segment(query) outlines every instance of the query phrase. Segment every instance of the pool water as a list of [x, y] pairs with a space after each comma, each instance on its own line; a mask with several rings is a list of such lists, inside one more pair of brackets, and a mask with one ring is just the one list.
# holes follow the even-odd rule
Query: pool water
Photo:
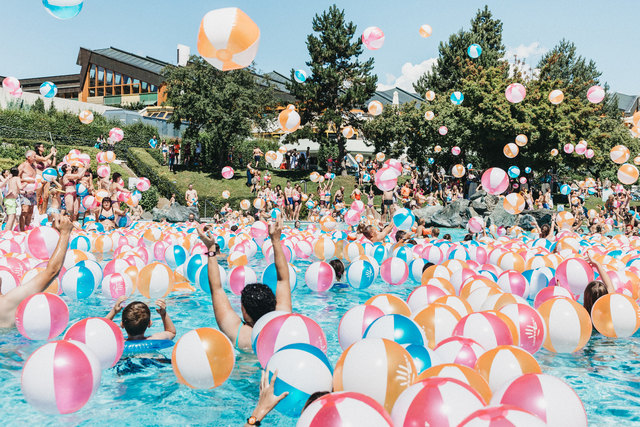
[[[227, 383], [213, 390], [193, 390], [178, 384], [170, 363], [171, 349], [161, 351], [167, 359], [129, 359], [121, 361], [116, 367], [103, 372], [100, 388], [86, 406], [77, 413], [63, 416], [45, 415], [32, 408], [23, 398], [20, 388], [21, 369], [27, 357], [44, 342], [30, 342], [20, 336], [15, 329], [0, 336], [0, 407], [4, 425], [23, 425], [28, 422], [34, 425], [94, 425], [105, 423], [121, 425], [202, 424], [225, 426], [241, 426], [250, 414], [258, 398], [260, 370], [257, 358], [252, 354], [238, 353], [234, 370]], [[560, 377], [574, 388], [584, 403], [591, 426], [640, 425], [640, 333], [629, 339], [611, 339], [595, 334], [583, 351], [562, 356], [542, 349], [535, 356], [544, 372]], [[294, 311], [308, 315], [321, 325], [327, 336], [329, 358], [334, 365], [341, 353], [337, 335], [337, 326], [342, 315], [350, 308], [380, 293], [391, 293], [405, 299], [416, 285], [409, 279], [404, 285], [393, 287], [386, 284], [379, 278], [369, 289], [334, 288], [325, 294], [314, 293], [304, 285], [304, 272], [311, 261], [297, 260], [297, 287], [292, 296]], [[199, 290], [192, 294], [172, 294], [167, 300], [167, 311], [174, 320], [179, 337], [190, 330], [200, 327], [217, 327], [208, 295]], [[70, 308], [71, 324], [86, 317], [107, 315], [112, 302], [102, 297], [100, 291], [94, 296], [80, 303], [64, 297]], [[273, 411], [265, 420], [266, 425], [294, 426], [295, 420]], [[259, 255], [249, 264], [260, 274], [267, 262]], [[149, 332], [161, 331], [161, 320], [152, 309], [153, 325]], [[463, 230], [441, 230], [459, 240], [464, 234]], [[239, 297], [229, 293], [232, 305], [239, 310]]]

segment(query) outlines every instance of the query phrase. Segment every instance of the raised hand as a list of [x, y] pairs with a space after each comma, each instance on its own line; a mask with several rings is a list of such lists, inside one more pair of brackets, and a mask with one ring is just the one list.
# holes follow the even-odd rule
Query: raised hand
[[207, 235], [204, 230], [205, 224], [200, 225], [202, 226], [197, 227], [198, 235], [201, 240], [209, 250], [215, 250], [215, 239]]
[[272, 240], [279, 240], [281, 236], [283, 228], [284, 228], [284, 221], [282, 217], [282, 214], [278, 214], [275, 220], [269, 222], [269, 236], [270, 236]]

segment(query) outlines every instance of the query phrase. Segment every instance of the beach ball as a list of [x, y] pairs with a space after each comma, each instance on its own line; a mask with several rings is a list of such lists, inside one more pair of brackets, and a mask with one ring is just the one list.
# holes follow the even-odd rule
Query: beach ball
[[174, 275], [172, 270], [166, 265], [158, 262], [154, 262], [145, 266], [139, 271], [137, 284], [137, 288], [143, 296], [154, 300], [160, 298], [164, 298], [170, 292], [173, 287], [174, 281]]
[[634, 299], [626, 295], [618, 293], [610, 293], [599, 298], [593, 305], [591, 312], [591, 318], [596, 329], [603, 335], [610, 337], [629, 337], [635, 334], [640, 326], [640, 309]]
[[539, 418], [531, 413], [512, 405], [497, 405], [483, 408], [475, 411], [462, 421], [458, 427], [473, 427], [496, 426], [514, 427], [516, 426], [539, 427], [543, 427], [547, 425]]
[[351, 226], [355, 226], [356, 225], [360, 222], [362, 213], [353, 209], [349, 209], [344, 215], [343, 219], [345, 223]]
[[321, 218], [319, 222], [321, 230], [328, 233], [328, 232], [332, 232], [336, 229], [337, 225], [338, 225], [336, 220], [330, 215], [326, 215]]
[[198, 36], [197, 48], [200, 55], [208, 62], [219, 70], [225, 71], [244, 68], [250, 65], [256, 56], [260, 39], [260, 30], [255, 22], [239, 8], [228, 7], [210, 11], [202, 18]]
[[393, 423], [385, 408], [372, 398], [362, 393], [350, 392], [334, 392], [322, 396], [311, 403], [302, 413], [298, 419], [296, 427], [313, 427], [317, 426], [330, 427], [362, 426], [381, 427], [393, 427]]
[[246, 285], [257, 282], [257, 276], [253, 269], [247, 266], [236, 266], [229, 272], [227, 280], [228, 280], [229, 286], [232, 292], [237, 295], [241, 295], [242, 291]]
[[[447, 295], [446, 291], [434, 285], [420, 285], [412, 291], [407, 299], [407, 303], [412, 313], [416, 313], [416, 314], [430, 304], [434, 302], [441, 297]], [[411, 264], [422, 261], [422, 259], [417, 259]]]
[[435, 161], [435, 159], [431, 157], [427, 159], [429, 165], [433, 165]]
[[21, 380], [21, 387], [23, 395], [28, 403], [42, 412], [50, 414], [68, 414], [80, 410], [88, 401], [100, 385], [101, 374], [100, 363], [94, 352], [81, 342], [60, 340], [48, 343], [39, 348], [31, 354], [23, 366]]
[[415, 217], [412, 211], [408, 209], [404, 208], [400, 208], [395, 211], [392, 219], [395, 226], [400, 230], [410, 231], [415, 222]]
[[457, 91], [455, 91], [451, 94], [450, 99], [450, 101], [455, 105], [461, 105], [464, 100], [464, 96], [461, 92]]
[[454, 363], [463, 365], [472, 368], [474, 367], [478, 357], [486, 351], [478, 342], [470, 338], [456, 336], [452, 336], [439, 342], [439, 343], [434, 349], [437, 356], [445, 363]]
[[294, 80], [298, 83], [303, 83], [306, 81], [307, 77], [307, 75], [305, 71], [300, 69], [294, 71]]
[[379, 151], [376, 155], [376, 161], [380, 162], [384, 162], [386, 157], [384, 153], [380, 152]]
[[385, 282], [391, 285], [399, 285], [405, 282], [408, 277], [409, 272], [406, 262], [399, 258], [395, 257], [390, 257], [383, 261], [380, 267], [380, 275]]
[[559, 154], [559, 151], [555, 148], [550, 151], [551, 156], [555, 157], [556, 156]]
[[299, 128], [301, 119], [300, 116], [296, 110], [294, 105], [289, 104], [285, 109], [280, 112], [278, 118], [281, 128], [285, 132], [293, 132]]
[[479, 344], [486, 350], [494, 348], [501, 345], [509, 345], [513, 344], [513, 339], [509, 328], [504, 321], [494, 314], [486, 312], [476, 312], [468, 315], [460, 319], [453, 331], [453, 335], [472, 339]]
[[514, 143], [509, 143], [504, 146], [503, 151], [504, 155], [508, 158], [513, 158], [517, 156], [519, 154], [519, 150], [518, 146]]
[[391, 413], [392, 420], [396, 426], [456, 426], [469, 415], [485, 406], [484, 398], [470, 386], [457, 379], [442, 377], [431, 377], [419, 381], [408, 388], [398, 397]]
[[[110, 139], [115, 142], [121, 142], [124, 136], [124, 133], [122, 129], [115, 127], [109, 131], [109, 139]], [[111, 163], [114, 159], [115, 161], [115, 156], [113, 152], [106, 152], [104, 158], [107, 163]], [[112, 153], [109, 156], [108, 153]], [[109, 158], [113, 156], [113, 159]]]
[[376, 50], [382, 47], [384, 43], [385, 36], [382, 30], [378, 27], [372, 26], [373, 27], [368, 27], [363, 31], [362, 38], [363, 43], [368, 49], [372, 50]]
[[391, 340], [376, 338], [366, 338], [354, 343], [343, 352], [336, 364], [333, 385], [335, 391], [350, 391], [362, 393], [374, 399], [389, 411], [402, 391], [409, 387], [416, 375], [414, 363], [409, 353], [400, 345]]
[[451, 153], [455, 156], [457, 156], [461, 153], [461, 149], [457, 146], [453, 146], [451, 149]]
[[546, 334], [545, 324], [543, 319], [539, 313], [533, 308], [527, 304], [518, 303], [507, 304], [499, 308], [499, 313], [503, 313], [512, 321], [518, 330], [518, 343], [514, 343], [531, 354], [536, 353], [542, 346], [545, 340]]
[[479, 394], [486, 403], [491, 399], [492, 392], [486, 380], [477, 372], [473, 369], [462, 365], [446, 363], [448, 364], [437, 364], [427, 369], [419, 375], [416, 380], [416, 383], [431, 378], [451, 378], [460, 381], [469, 386]]
[[103, 295], [109, 298], [116, 299], [121, 296], [128, 296], [132, 294], [134, 287], [130, 277], [123, 272], [121, 273], [116, 273], [107, 275], [103, 278], [101, 283]]
[[619, 181], [623, 184], [628, 185], [632, 185], [637, 181], [639, 176], [639, 172], [637, 167], [631, 164], [625, 163], [619, 167], [617, 173], [617, 177]]
[[84, 0], [43, 0], [43, 5], [51, 15], [58, 19], [64, 20], [73, 18], [78, 15], [81, 11], [83, 6]]
[[578, 258], [568, 258], [558, 265], [555, 272], [556, 284], [564, 287], [571, 291], [575, 295], [583, 295], [585, 289], [590, 282], [594, 280], [594, 275], [593, 270], [589, 264], [584, 259]]
[[421, 329], [414, 321], [407, 317], [399, 314], [388, 314], [374, 320], [367, 329], [362, 337], [367, 338], [384, 338], [395, 342], [402, 345], [414, 344], [421, 345], [426, 345], [425, 338]]
[[84, 111], [80, 112], [78, 117], [81, 123], [84, 124], [89, 124], [93, 122], [94, 118], [94, 116], [92, 112], [88, 110], [82, 110]]
[[240, 209], [245, 210], [249, 210], [251, 206], [251, 202], [249, 200], [245, 199], [243, 199], [240, 203], [239, 205]]
[[379, 101], [377, 100], [373, 100], [369, 102], [368, 107], [368, 113], [373, 116], [377, 116], [381, 114], [383, 110], [383, 104]]
[[[264, 270], [260, 282], [270, 287], [275, 296], [276, 291], [278, 278], [277, 277], [277, 272], [275, 263], [270, 263]], [[288, 263], [289, 271], [289, 285], [292, 292], [295, 290], [297, 284], [296, 271], [292, 265]]]
[[567, 184], [562, 184], [560, 188], [560, 193], [564, 195], [569, 195], [571, 192], [571, 187]]
[[171, 359], [173, 370], [179, 382], [195, 389], [210, 389], [220, 386], [228, 379], [235, 365], [235, 355], [232, 343], [223, 333], [215, 329], [206, 327], [192, 330], [183, 335], [174, 346]]
[[429, 349], [435, 349], [438, 344], [444, 340], [452, 336], [454, 330], [461, 317], [459, 313], [453, 308], [447, 305], [436, 302], [433, 302], [415, 314], [412, 318], [422, 329], [426, 337]]
[[21, 302], [18, 306], [15, 313], [15, 323], [19, 333], [26, 338], [33, 340], [49, 340], [54, 338], [61, 334], [67, 326], [69, 319], [69, 310], [67, 305], [59, 296], [49, 293], [38, 293], [28, 297]]
[[377, 319], [385, 315], [381, 309], [375, 306], [363, 304], [353, 307], [346, 312], [341, 319], [338, 326], [338, 337], [341, 348], [345, 350], [352, 344], [362, 339], [367, 328]]
[[593, 149], [587, 149], [585, 153], [585, 157], [588, 159], [594, 157], [595, 153]]
[[183, 246], [177, 245], [170, 245], [165, 249], [164, 254], [164, 260], [171, 269], [174, 270], [178, 267], [182, 265], [186, 262], [188, 254], [186, 250]]
[[509, 179], [507, 173], [502, 169], [495, 167], [487, 170], [483, 173], [481, 180], [482, 185], [485, 191], [489, 194], [498, 195], [504, 192], [508, 188], [509, 184]]
[[[342, 129], [342, 135], [347, 139], [349, 139], [353, 137], [355, 133], [354, 129], [350, 126], [347, 126]], [[356, 161], [361, 162], [363, 161], [363, 157], [362, 154], [357, 154], [356, 157]]]
[[592, 330], [591, 318], [582, 305], [570, 299], [562, 297], [557, 297], [544, 302], [537, 309], [545, 322], [547, 334], [543, 345], [547, 350], [558, 353], [572, 353], [580, 350], [586, 345], [590, 338]]
[[[440, 126], [438, 130], [438, 133], [443, 136], [447, 134], [448, 132], [448, 128], [445, 126]], [[433, 150], [437, 153], [441, 151], [442, 150], [436, 151], [435, 149]]]
[[517, 178], [520, 174], [521, 173], [520, 169], [516, 166], [510, 166], [508, 170], [508, 174], [510, 178]]
[[432, 33], [432, 28], [431, 26], [427, 24], [422, 24], [419, 29], [419, 33], [421, 37], [426, 38], [430, 37]]
[[575, 220], [574, 215], [567, 211], [562, 211], [557, 214], [556, 218], [556, 222], [559, 228], [562, 229], [567, 229], [571, 227], [574, 223]]
[[467, 52], [468, 56], [474, 59], [476, 59], [481, 56], [482, 50], [481, 45], [473, 43], [475, 44], [471, 44], [467, 49]]
[[626, 146], [622, 145], [615, 145], [610, 151], [610, 157], [613, 162], [618, 164], [622, 164], [626, 162], [630, 157], [630, 150]]
[[311, 344], [325, 353], [327, 349], [327, 343], [325, 335], [322, 329], [315, 321], [308, 317], [300, 314], [291, 313], [273, 318], [264, 326], [257, 337], [256, 346], [256, 353], [261, 366], [266, 367], [269, 360], [274, 353], [285, 346], [290, 344], [301, 343]]
[[230, 191], [228, 190], [224, 190], [221, 195], [222, 198], [224, 199], [228, 199], [230, 196]]
[[428, 111], [426, 111], [424, 115], [425, 119], [429, 121], [433, 119], [435, 116], [435, 115], [432, 110], [431, 112], [430, 110]]
[[605, 96], [605, 91], [603, 87], [597, 85], [593, 85], [595, 86], [590, 87], [587, 92], [587, 98], [589, 102], [596, 104], [602, 102]]
[[67, 331], [64, 336], [64, 340], [74, 342], [80, 342], [86, 345], [96, 355], [103, 370], [113, 367], [121, 358], [124, 348], [124, 337], [120, 328], [112, 321], [108, 319], [99, 317], [94, 317], [81, 320], [73, 324]]
[[[108, 165], [102, 164], [104, 165], [98, 165], [96, 171], [98, 176], [102, 178], [107, 178], [111, 173], [110, 166]], [[105, 197], [108, 193], [104, 195], [102, 196]]]
[[51, 98], [55, 97], [58, 91], [57, 87], [54, 83], [49, 81], [44, 81], [41, 85], [39, 90], [41, 95], [46, 98]]
[[394, 168], [390, 167], [384, 167], [376, 172], [375, 177], [375, 185], [382, 191], [392, 191], [396, 187], [397, 183], [398, 176], [397, 172]]
[[508, 101], [512, 103], [518, 103], [524, 100], [526, 96], [526, 91], [525, 87], [521, 84], [517, 83], [513, 83], [508, 86], [505, 91], [505, 95]]
[[311, 264], [307, 269], [305, 273], [305, 282], [310, 289], [317, 292], [324, 292], [330, 289], [335, 281], [335, 272], [329, 263], [321, 261], [318, 261]]
[[585, 154], [587, 150], [587, 146], [585, 144], [579, 143], [575, 146], [575, 153], [579, 155], [583, 155]]
[[18, 79], [14, 77], [4, 77], [2, 84], [2, 88], [9, 92], [9, 94], [16, 98], [21, 96], [23, 92], [22, 91], [20, 83]]
[[379, 294], [372, 297], [364, 303], [368, 305], [373, 305], [379, 308], [386, 314], [401, 314], [406, 316], [410, 316], [411, 312], [407, 304], [403, 300], [398, 297], [394, 295], [388, 294]]
[[503, 200], [503, 206], [504, 210], [511, 214], [515, 215], [521, 213], [525, 209], [526, 205], [524, 198], [518, 193], [509, 193]]
[[368, 261], [362, 259], [358, 259], [353, 262], [347, 267], [346, 274], [347, 283], [352, 287], [358, 289], [365, 289], [372, 285], [376, 277], [376, 272], [372, 264]]
[[560, 104], [564, 99], [564, 95], [562, 91], [557, 89], [550, 91], [548, 98], [550, 103], [556, 105]]
[[531, 167], [525, 167], [524, 171], [526, 172], [524, 173], [530, 174], [532, 171]]
[[470, 218], [467, 224], [467, 229], [472, 233], [480, 233], [485, 227], [484, 219], [481, 217], [473, 217], [471, 218]]
[[574, 152], [575, 148], [573, 144], [569, 143], [564, 145], [563, 149], [565, 153], [570, 154]]
[[51, 227], [43, 226], [39, 226], [30, 231], [27, 237], [27, 248], [30, 254], [35, 257], [42, 260], [48, 260], [53, 253], [57, 245], [60, 236], [58, 231]]
[[459, 164], [452, 166], [452, 172], [451, 172], [454, 177], [459, 178], [463, 177], [466, 172], [465, 168], [463, 165]]
[[583, 403], [573, 389], [563, 381], [555, 376], [537, 373], [530, 373], [515, 378], [494, 393], [490, 405], [507, 404], [516, 406], [538, 417], [548, 426], [587, 426], [588, 422]]
[[62, 277], [61, 284], [62, 289], [66, 296], [76, 300], [84, 299], [91, 296], [96, 286], [96, 279], [93, 272], [88, 267], [80, 266], [74, 266], [66, 271]]
[[530, 353], [515, 345], [503, 345], [489, 350], [482, 354], [478, 359], [475, 366], [475, 370], [487, 381], [492, 392], [495, 392], [515, 378], [526, 374], [535, 373], [541, 373], [541, 369], [537, 361]]
[[523, 134], [518, 134], [515, 139], [515, 143], [520, 147], [525, 147], [528, 142], [528, 138], [527, 136]]
[[278, 411], [291, 417], [298, 417], [309, 397], [315, 392], [332, 390], [333, 371], [330, 361], [322, 351], [311, 345], [303, 343], [297, 343], [288, 345], [275, 352], [269, 360], [266, 368], [270, 380], [277, 371], [277, 375], [274, 385], [274, 395], [280, 395], [285, 392], [289, 394], [277, 404]]

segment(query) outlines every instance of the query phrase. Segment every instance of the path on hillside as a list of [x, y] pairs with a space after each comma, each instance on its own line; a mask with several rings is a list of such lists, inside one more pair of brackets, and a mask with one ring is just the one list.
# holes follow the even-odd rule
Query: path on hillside
[[117, 160], [113, 163], [119, 164], [131, 177], [136, 178], [137, 178], [137, 174], [130, 168], [128, 166], [125, 160]]

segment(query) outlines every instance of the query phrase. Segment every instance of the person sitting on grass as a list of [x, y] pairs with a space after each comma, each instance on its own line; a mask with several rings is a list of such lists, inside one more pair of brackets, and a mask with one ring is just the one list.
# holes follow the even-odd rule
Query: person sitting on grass
[[217, 258], [218, 250], [216, 246], [215, 237], [206, 235], [203, 226], [198, 229], [199, 237], [208, 249], [208, 277], [212, 300], [213, 311], [220, 330], [234, 343], [237, 349], [251, 351], [251, 338], [253, 326], [263, 315], [275, 310], [288, 312], [292, 311], [291, 293], [289, 277], [289, 269], [280, 240], [283, 227], [283, 219], [279, 213], [276, 220], [269, 223], [269, 235], [272, 243], [277, 276], [277, 282], [275, 295], [267, 285], [259, 283], [249, 284], [241, 291], [241, 304], [242, 318], [234, 311], [222, 286]]
[[160, 316], [163, 323], [164, 331], [155, 333], [149, 336], [145, 336], [145, 331], [152, 326], [151, 313], [150, 309], [145, 303], [138, 301], [132, 302], [122, 309], [122, 303], [126, 300], [127, 296], [121, 296], [116, 301], [110, 312], [105, 318], [112, 320], [122, 310], [122, 315], [121, 327], [123, 327], [128, 334], [127, 341], [146, 340], [173, 340], [176, 335], [176, 329], [170, 317], [166, 311], [166, 304], [164, 300], [160, 299], [155, 302], [156, 306], [156, 311]]
[[[63, 265], [69, 242], [70, 235], [73, 225], [68, 217], [64, 217], [56, 216], [53, 223], [53, 227], [61, 233], [57, 244], [44, 270], [35, 275], [31, 280], [24, 282], [20, 285], [9, 291], [4, 295], [0, 295], [0, 328], [12, 328], [15, 324], [15, 316], [17, 308], [22, 301], [31, 296], [40, 292], [44, 292], [51, 283], [58, 275]], [[0, 280], [0, 292], [2, 284]]]

